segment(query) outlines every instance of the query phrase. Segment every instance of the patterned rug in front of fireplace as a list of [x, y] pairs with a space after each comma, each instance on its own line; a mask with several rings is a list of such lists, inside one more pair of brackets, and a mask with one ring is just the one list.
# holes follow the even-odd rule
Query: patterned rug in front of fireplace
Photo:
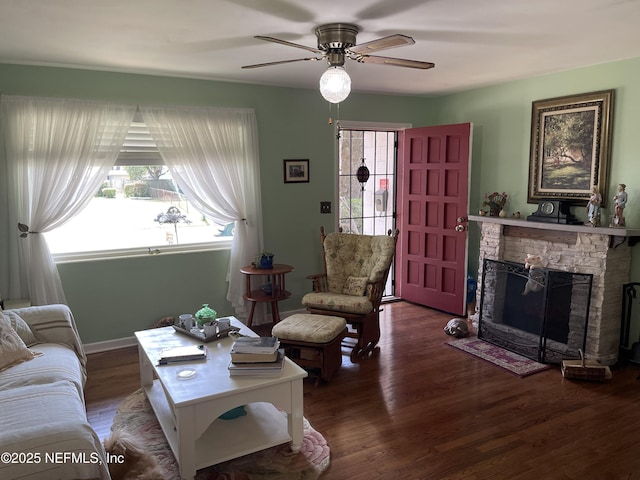
[[479, 339], [476, 337], [459, 338], [450, 340], [445, 344], [481, 359], [504, 369], [521, 377], [531, 375], [551, 368], [550, 365], [540, 363], [510, 351]]

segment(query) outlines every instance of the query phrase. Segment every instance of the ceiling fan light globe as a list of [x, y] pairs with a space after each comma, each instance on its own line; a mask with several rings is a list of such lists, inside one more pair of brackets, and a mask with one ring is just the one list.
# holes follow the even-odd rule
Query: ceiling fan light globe
[[322, 75], [319, 82], [321, 95], [331, 103], [339, 103], [345, 100], [350, 93], [351, 87], [351, 80], [344, 68], [337, 66], [331, 66]]

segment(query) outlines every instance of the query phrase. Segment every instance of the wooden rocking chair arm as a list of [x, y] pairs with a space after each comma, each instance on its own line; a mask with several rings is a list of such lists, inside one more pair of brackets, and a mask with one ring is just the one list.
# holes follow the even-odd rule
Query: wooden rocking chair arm
[[368, 299], [372, 304], [375, 310], [377, 310], [381, 302], [383, 294], [384, 294], [385, 284], [382, 280], [374, 281], [369, 280], [367, 283], [368, 285]]
[[306, 276], [307, 279], [309, 279], [313, 280], [318, 278], [325, 277], [326, 279], [326, 274], [324, 273], [318, 273], [320, 274], [315, 274]]
[[318, 273], [320, 274], [315, 274], [307, 276], [306, 278], [312, 280], [313, 286], [313, 292], [324, 292], [328, 291], [327, 277], [326, 273]]

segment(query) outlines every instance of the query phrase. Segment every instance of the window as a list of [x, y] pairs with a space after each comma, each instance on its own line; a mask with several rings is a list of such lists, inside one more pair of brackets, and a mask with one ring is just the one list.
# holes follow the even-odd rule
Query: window
[[176, 250], [217, 241], [220, 247], [229, 245], [228, 241], [233, 234], [233, 224], [218, 225], [208, 220], [194, 208], [176, 186], [156, 147], [146, 126], [139, 118], [132, 123], [118, 158], [98, 193], [83, 211], [62, 226], [45, 234], [51, 252], [59, 261], [71, 253], [76, 254], [131, 249], [138, 253], [149, 253], [161, 248]]
[[[391, 131], [371, 131], [342, 129], [340, 133], [339, 152], [339, 223], [343, 231], [359, 234], [380, 235], [395, 227], [394, 215], [396, 154], [396, 133]], [[359, 182], [357, 176], [358, 169], [362, 166], [363, 161], [370, 173], [369, 180], [363, 185]]]

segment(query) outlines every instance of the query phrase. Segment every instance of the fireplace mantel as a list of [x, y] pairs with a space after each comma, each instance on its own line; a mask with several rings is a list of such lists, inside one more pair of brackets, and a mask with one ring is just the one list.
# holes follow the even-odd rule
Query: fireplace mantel
[[522, 219], [496, 217], [475, 215], [469, 215], [468, 220], [480, 223], [484, 222], [523, 228], [554, 231], [559, 232], [570, 232], [588, 234], [593, 234], [608, 235], [610, 239], [609, 244], [610, 247], [616, 247], [628, 239], [629, 246], [633, 246], [640, 241], [640, 228], [614, 227], [595, 227], [588, 225], [573, 225], [549, 223], [529, 221]]

